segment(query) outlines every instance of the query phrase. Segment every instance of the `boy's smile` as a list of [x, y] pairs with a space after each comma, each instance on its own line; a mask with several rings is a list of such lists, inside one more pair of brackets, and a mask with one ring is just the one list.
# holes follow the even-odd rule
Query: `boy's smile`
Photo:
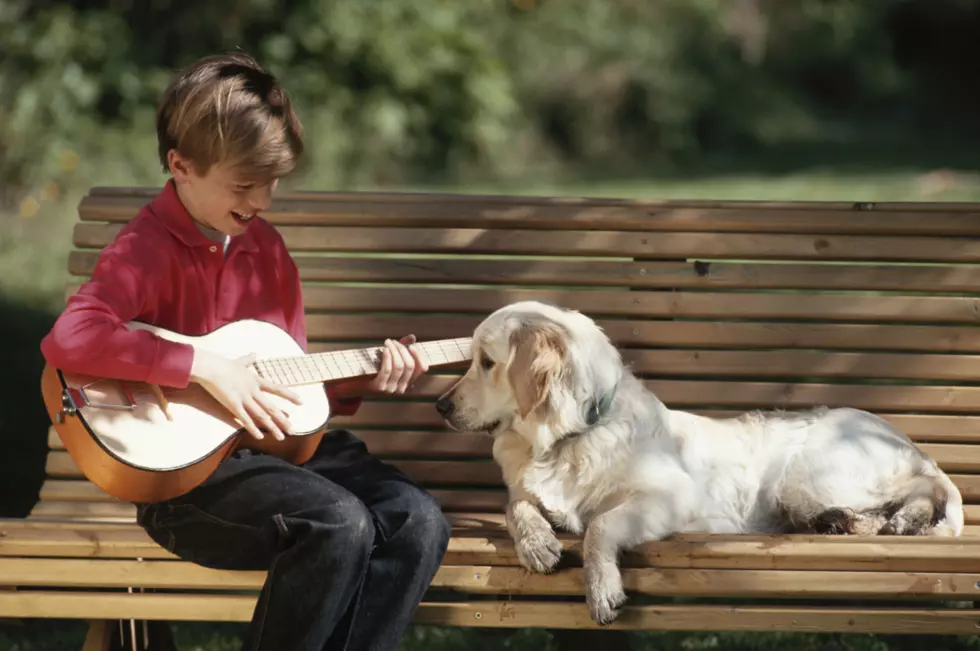
[[229, 236], [235, 236], [245, 232], [250, 221], [260, 212], [268, 208], [278, 179], [263, 184], [240, 179], [234, 172], [215, 163], [203, 176], [188, 161], [172, 150], [169, 157], [178, 195], [193, 219], [203, 225]]

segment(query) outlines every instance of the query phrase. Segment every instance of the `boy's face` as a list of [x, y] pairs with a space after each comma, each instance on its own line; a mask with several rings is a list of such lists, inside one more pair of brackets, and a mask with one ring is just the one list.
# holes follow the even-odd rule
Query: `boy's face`
[[170, 152], [170, 168], [177, 186], [178, 195], [193, 218], [204, 225], [230, 236], [239, 235], [246, 230], [249, 221], [259, 212], [268, 208], [278, 180], [262, 184], [245, 181], [236, 177], [232, 172], [218, 164], [214, 165], [203, 175], [199, 175], [189, 161], [180, 157], [175, 151]]

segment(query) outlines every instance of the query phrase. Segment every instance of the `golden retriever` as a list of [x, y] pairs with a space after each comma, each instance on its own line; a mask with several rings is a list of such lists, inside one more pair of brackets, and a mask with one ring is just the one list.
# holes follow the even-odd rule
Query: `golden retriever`
[[954, 484], [908, 437], [877, 416], [852, 408], [819, 409], [798, 413], [752, 413], [729, 419], [715, 419], [668, 408], [625, 366], [617, 349], [593, 320], [579, 312], [527, 300], [492, 312], [474, 331], [472, 366], [435, 405], [441, 415], [455, 430], [486, 431], [493, 437], [493, 457], [500, 466], [509, 494], [505, 520], [522, 565], [537, 572], [553, 571], [563, 550], [552, 527], [584, 535], [583, 556], [586, 601], [595, 622], [613, 622], [626, 599], [617, 560], [619, 551], [678, 533], [816, 533], [961, 535], [963, 524], [962, 497]]

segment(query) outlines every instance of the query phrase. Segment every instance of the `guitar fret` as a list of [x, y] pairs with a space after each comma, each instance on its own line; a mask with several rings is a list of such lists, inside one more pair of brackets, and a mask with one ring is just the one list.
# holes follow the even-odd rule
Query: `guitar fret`
[[324, 379], [332, 379], [330, 370], [327, 361], [324, 357], [318, 355], [313, 357], [314, 362], [319, 372], [320, 377]]
[[363, 373], [368, 374], [376, 373], [379, 369], [376, 361], [372, 356], [372, 351], [376, 354], [381, 349], [361, 349], [356, 352], [356, 359]]
[[349, 377], [356, 376], [358, 373], [351, 361], [356, 362], [357, 360], [351, 351], [342, 351], [339, 356], [339, 361], [342, 361]]
[[[342, 377], [349, 377], [355, 374], [354, 372], [347, 363], [343, 352], [341, 352], [332, 356], [331, 360], [337, 370], [338, 375]], [[346, 365], [347, 371], [343, 370]]]
[[295, 383], [289, 365], [289, 359], [279, 359], [279, 368], [282, 375], [285, 383], [290, 385]]

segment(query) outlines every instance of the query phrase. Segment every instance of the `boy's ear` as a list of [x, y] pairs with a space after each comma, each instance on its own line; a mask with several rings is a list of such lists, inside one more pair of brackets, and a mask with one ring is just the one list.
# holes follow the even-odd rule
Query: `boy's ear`
[[549, 395], [550, 386], [560, 375], [563, 369], [566, 349], [561, 333], [558, 329], [547, 326], [523, 326], [511, 334], [510, 341], [510, 356], [507, 368], [507, 378], [513, 389], [519, 410], [521, 419], [525, 419], [546, 401]]
[[184, 183], [188, 181], [193, 172], [193, 167], [190, 161], [182, 157], [175, 149], [170, 149], [167, 156], [169, 170], [176, 183]]

